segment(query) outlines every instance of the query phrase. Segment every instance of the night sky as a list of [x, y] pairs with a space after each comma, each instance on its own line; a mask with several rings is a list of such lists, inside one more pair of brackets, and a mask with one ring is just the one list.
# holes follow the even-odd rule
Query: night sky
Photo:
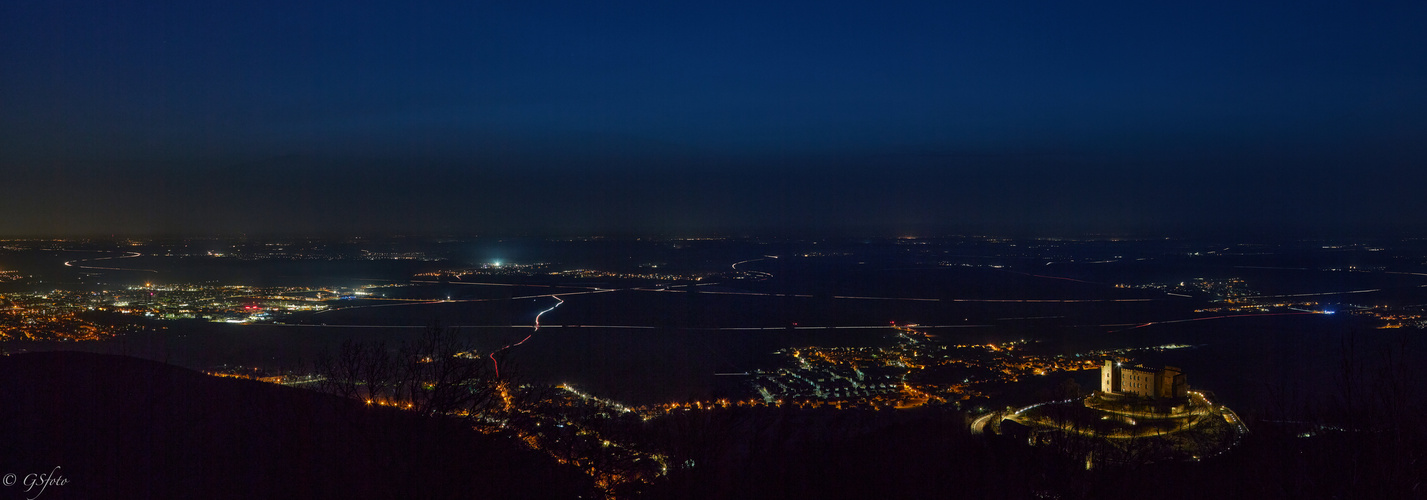
[[452, 2], [128, 1], [8, 0], [0, 4], [0, 236], [90, 234], [378, 233], [735, 235], [827, 233], [881, 235], [980, 232], [1041, 235], [1242, 233], [1423, 235], [1427, 220], [1427, 10], [1425, 2], [1138, 2], [864, 2], [474, 1]]

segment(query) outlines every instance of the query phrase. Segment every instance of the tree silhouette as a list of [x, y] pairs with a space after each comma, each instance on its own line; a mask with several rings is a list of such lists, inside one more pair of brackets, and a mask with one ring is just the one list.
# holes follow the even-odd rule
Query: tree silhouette
[[503, 382], [495, 377], [490, 363], [455, 329], [432, 325], [416, 340], [403, 342], [396, 350], [395, 357], [384, 342], [370, 343], [344, 342], [335, 357], [323, 355], [316, 363], [316, 371], [325, 378], [320, 387], [326, 392], [372, 404], [394, 406], [424, 415], [454, 417], [474, 421], [497, 406]]

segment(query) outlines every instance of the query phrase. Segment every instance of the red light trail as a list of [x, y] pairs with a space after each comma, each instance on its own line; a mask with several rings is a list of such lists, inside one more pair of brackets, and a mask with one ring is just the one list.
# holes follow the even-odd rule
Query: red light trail
[[532, 332], [519, 341], [505, 346], [492, 352], [489, 356], [493, 364], [495, 370], [495, 374], [498, 379], [499, 376], [499, 367], [498, 362], [495, 357], [495, 354], [514, 347], [521, 345], [532, 337], [534, 333], [540, 329], [540, 317], [544, 314], [549, 312], [559, 307], [564, 301], [557, 296], [553, 295], [549, 295], [549, 297], [556, 299], [557, 303], [551, 307], [538, 313], [534, 320]]

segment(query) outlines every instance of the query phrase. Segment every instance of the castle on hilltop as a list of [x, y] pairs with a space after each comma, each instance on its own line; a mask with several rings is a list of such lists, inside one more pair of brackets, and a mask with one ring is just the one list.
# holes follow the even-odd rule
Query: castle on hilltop
[[1177, 367], [1166, 366], [1162, 369], [1145, 367], [1141, 365], [1125, 366], [1121, 362], [1108, 361], [1101, 367], [1101, 392], [1108, 394], [1125, 394], [1157, 399], [1181, 398], [1186, 396], [1188, 388], [1185, 376]]

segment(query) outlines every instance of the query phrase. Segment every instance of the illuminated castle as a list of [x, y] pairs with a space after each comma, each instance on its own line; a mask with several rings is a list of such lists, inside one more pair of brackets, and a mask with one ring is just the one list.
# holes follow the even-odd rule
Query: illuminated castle
[[1186, 397], [1188, 387], [1184, 374], [1176, 367], [1167, 366], [1162, 369], [1144, 367], [1143, 365], [1125, 366], [1118, 362], [1108, 361], [1101, 367], [1101, 392], [1108, 394], [1128, 394], [1157, 399]]

